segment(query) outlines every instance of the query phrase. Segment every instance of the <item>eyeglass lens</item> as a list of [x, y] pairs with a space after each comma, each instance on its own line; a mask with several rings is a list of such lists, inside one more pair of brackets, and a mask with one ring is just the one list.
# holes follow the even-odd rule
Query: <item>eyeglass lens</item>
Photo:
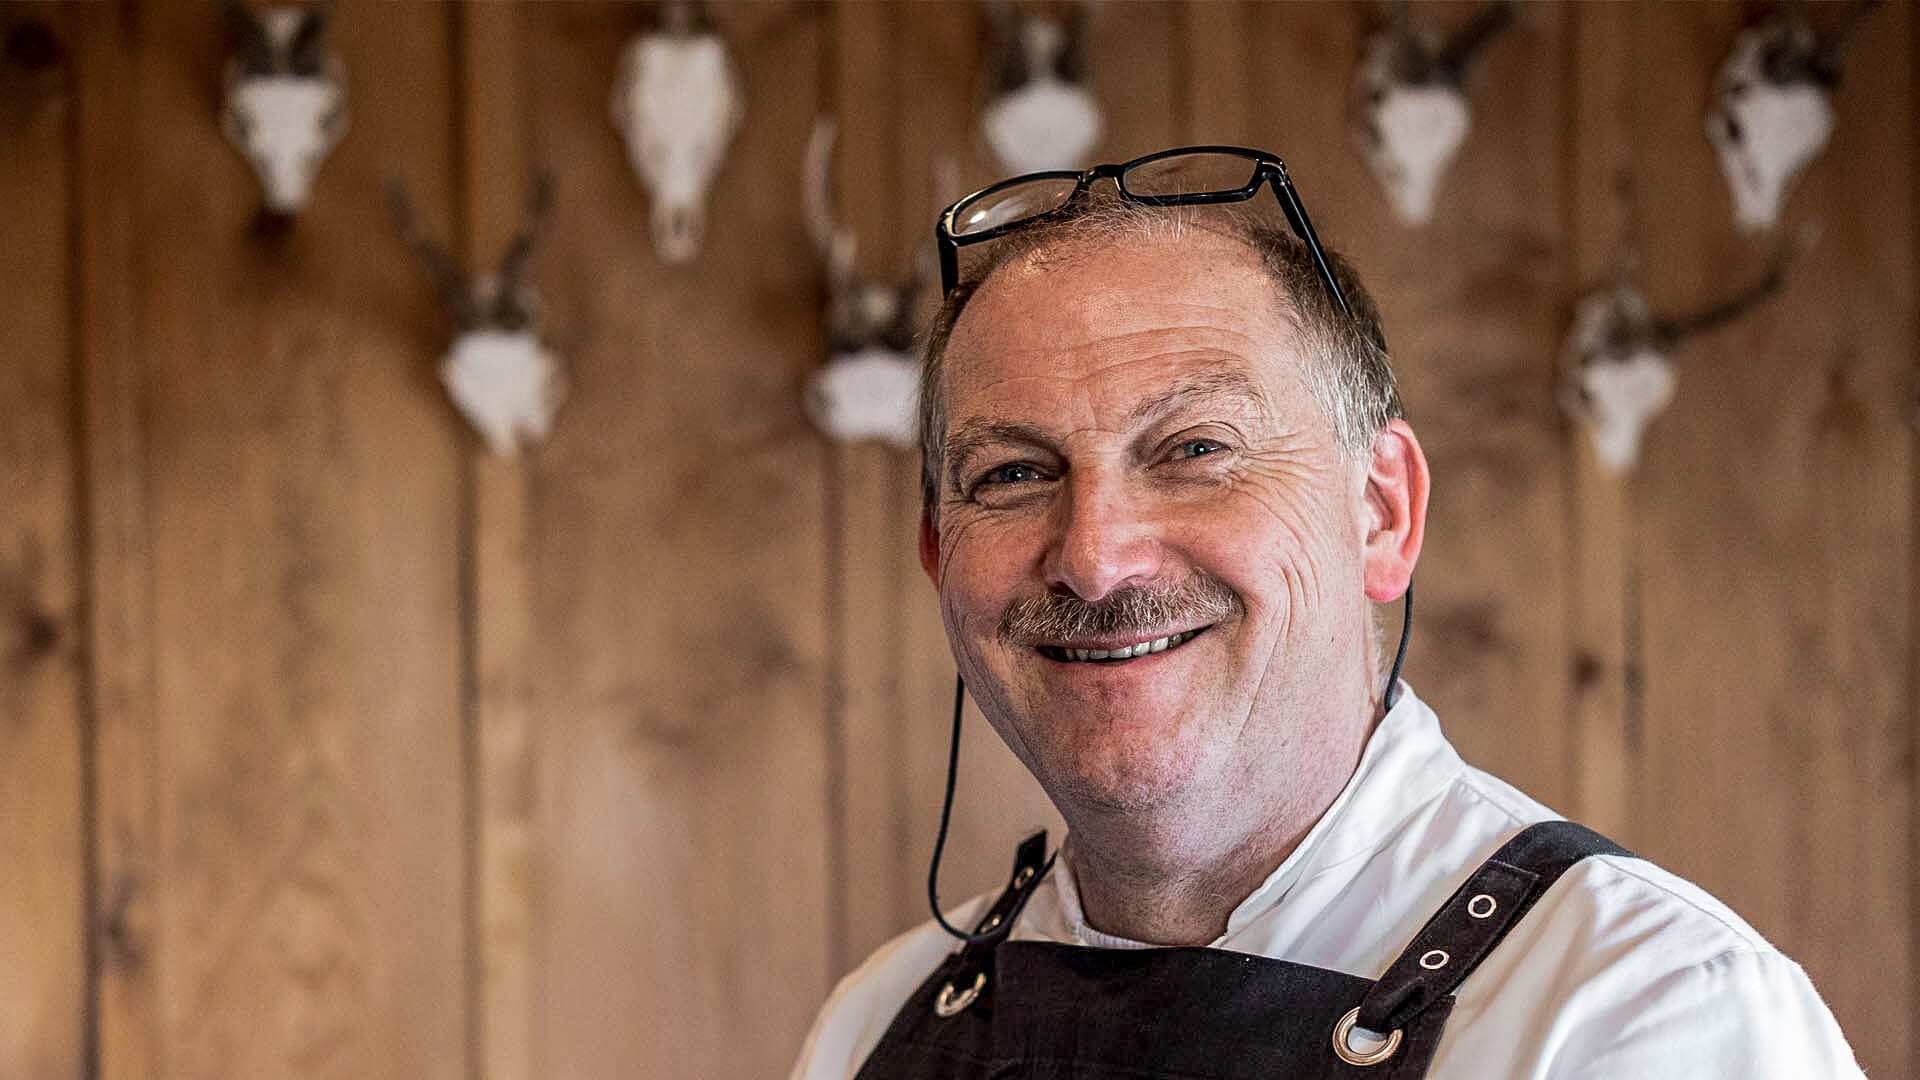
[[957, 237], [984, 232], [1008, 224], [1057, 210], [1067, 203], [1077, 188], [1077, 180], [1073, 177], [1045, 177], [1018, 183], [985, 195], [963, 208], [953, 223], [952, 232]]
[[1134, 165], [1122, 175], [1120, 182], [1129, 195], [1153, 197], [1177, 196], [1235, 191], [1246, 188], [1256, 175], [1259, 163], [1247, 157], [1233, 154], [1200, 152], [1173, 155]]

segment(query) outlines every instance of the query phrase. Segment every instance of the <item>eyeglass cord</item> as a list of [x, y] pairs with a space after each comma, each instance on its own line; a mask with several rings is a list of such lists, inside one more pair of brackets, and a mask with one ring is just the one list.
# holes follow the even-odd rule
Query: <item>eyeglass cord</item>
[[[982, 933], [969, 933], [954, 926], [943, 914], [938, 898], [938, 880], [939, 868], [948, 834], [956, 785], [965, 692], [964, 678], [956, 674], [951, 736], [941, 813], [927, 878], [927, 897], [934, 919], [943, 930], [968, 947], [1010, 932], [1010, 923]], [[1413, 590], [1410, 581], [1403, 595], [1403, 616], [1400, 638], [1383, 695], [1384, 708], [1390, 709], [1396, 702], [1399, 679], [1407, 652], [1412, 618]], [[1058, 857], [1058, 849], [1049, 856], [1034, 880], [1044, 879]]]

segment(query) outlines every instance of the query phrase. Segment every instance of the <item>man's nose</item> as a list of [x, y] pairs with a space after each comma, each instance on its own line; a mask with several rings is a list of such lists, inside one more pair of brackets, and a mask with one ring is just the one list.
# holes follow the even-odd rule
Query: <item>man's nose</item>
[[1155, 527], [1133, 497], [1119, 483], [1076, 476], [1067, 481], [1063, 499], [1055, 506], [1044, 573], [1049, 586], [1067, 589], [1084, 601], [1098, 601], [1118, 587], [1152, 582], [1161, 573], [1164, 551]]

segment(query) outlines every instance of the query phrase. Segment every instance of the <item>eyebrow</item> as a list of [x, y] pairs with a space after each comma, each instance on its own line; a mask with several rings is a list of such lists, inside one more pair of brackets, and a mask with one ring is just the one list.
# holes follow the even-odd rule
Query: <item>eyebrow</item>
[[1217, 397], [1238, 397], [1252, 402], [1263, 410], [1270, 405], [1264, 391], [1249, 374], [1235, 367], [1194, 373], [1182, 378], [1166, 391], [1139, 403], [1128, 415], [1128, 424], [1135, 424], [1171, 411], [1191, 401]]
[[[1128, 413], [1127, 424], [1132, 425], [1172, 411], [1191, 402], [1220, 397], [1235, 397], [1251, 401], [1263, 410], [1267, 405], [1266, 395], [1256, 381], [1244, 371], [1228, 369], [1194, 373], [1183, 377], [1165, 391], [1139, 403]], [[1049, 433], [1034, 425], [999, 419], [971, 418], [961, 422], [943, 442], [943, 457], [950, 476], [960, 471], [960, 467], [973, 455], [991, 446], [1017, 444], [1042, 449], [1051, 448], [1053, 440]]]
[[1051, 444], [1047, 433], [1036, 426], [1003, 420], [979, 419], [963, 420], [943, 442], [943, 455], [949, 475], [954, 475], [968, 458], [990, 446], [1009, 444], [1022, 444], [1043, 449]]

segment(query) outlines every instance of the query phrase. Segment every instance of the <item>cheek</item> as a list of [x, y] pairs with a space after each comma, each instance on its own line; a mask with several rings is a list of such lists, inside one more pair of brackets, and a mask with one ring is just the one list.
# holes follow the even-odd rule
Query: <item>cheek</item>
[[971, 635], [992, 631], [1006, 603], [1016, 595], [1024, 582], [1024, 567], [1031, 564], [1023, 546], [1030, 541], [1023, 530], [977, 516], [952, 520], [950, 527], [941, 534], [939, 599], [950, 624]]
[[1278, 487], [1262, 485], [1218, 506], [1215, 513], [1182, 531], [1182, 544], [1197, 566], [1241, 592], [1251, 615], [1324, 602], [1326, 597], [1345, 588], [1347, 577], [1359, 578], [1360, 532], [1335, 483]]

